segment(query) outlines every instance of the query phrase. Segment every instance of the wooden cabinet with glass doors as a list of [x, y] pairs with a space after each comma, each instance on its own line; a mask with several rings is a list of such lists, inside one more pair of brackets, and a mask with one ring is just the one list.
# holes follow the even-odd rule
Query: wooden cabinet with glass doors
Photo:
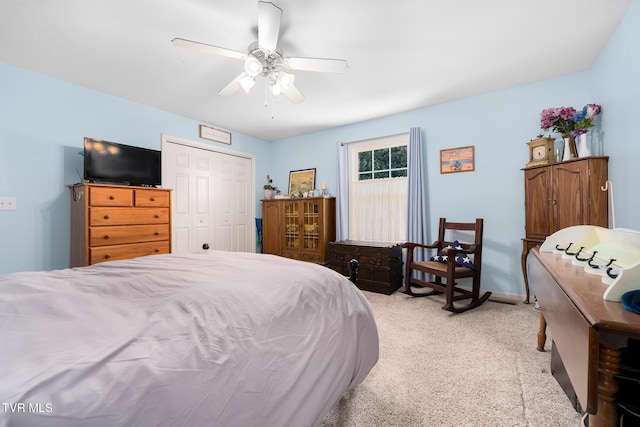
[[336, 226], [335, 219], [335, 198], [318, 197], [283, 199], [262, 200], [263, 208], [263, 252], [321, 264], [327, 263], [328, 258], [329, 242], [335, 241]]

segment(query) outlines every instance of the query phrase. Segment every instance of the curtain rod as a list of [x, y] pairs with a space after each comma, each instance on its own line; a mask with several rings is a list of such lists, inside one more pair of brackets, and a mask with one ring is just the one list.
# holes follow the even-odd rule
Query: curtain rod
[[354, 143], [357, 143], [370, 141], [382, 139], [386, 138], [390, 138], [408, 134], [411, 132], [401, 132], [403, 133], [399, 133], [385, 136], [369, 138], [368, 139], [358, 140], [346, 142], [340, 142], [341, 147], [342, 146]]

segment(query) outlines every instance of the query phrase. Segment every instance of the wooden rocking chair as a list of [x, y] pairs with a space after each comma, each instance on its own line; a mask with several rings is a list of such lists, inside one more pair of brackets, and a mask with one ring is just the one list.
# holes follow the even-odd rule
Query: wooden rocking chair
[[[445, 218], [440, 218], [438, 240], [431, 245], [407, 242], [402, 246], [407, 248], [405, 283], [404, 293], [417, 297], [434, 295], [444, 293], [446, 297], [446, 302], [442, 309], [458, 313], [477, 307], [487, 300], [492, 292], [486, 292], [480, 297], [481, 261], [482, 253], [483, 219], [479, 218], [473, 223], [447, 222]], [[446, 240], [445, 235], [448, 229], [450, 234], [456, 231], [473, 232], [473, 244], [457, 242], [456, 248], [452, 248], [458, 240]], [[424, 261], [414, 260], [414, 252], [416, 248], [428, 249], [438, 254], [433, 259]], [[463, 278], [472, 278], [472, 289], [470, 290], [459, 287], [455, 280]], [[413, 274], [419, 272], [434, 276], [434, 281], [426, 281], [419, 278], [425, 276], [421, 274]], [[454, 306], [454, 301], [471, 299], [466, 305]], [[431, 288], [429, 292], [417, 292], [412, 289]], [[446, 283], [441, 282], [444, 277]]]

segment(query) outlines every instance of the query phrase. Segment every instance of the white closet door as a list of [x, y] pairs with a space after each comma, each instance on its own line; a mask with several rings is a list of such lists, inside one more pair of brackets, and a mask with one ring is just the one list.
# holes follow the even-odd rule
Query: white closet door
[[215, 153], [214, 194], [215, 229], [214, 233], [215, 239], [213, 249], [235, 251], [253, 251], [255, 247], [255, 229], [254, 216], [251, 210], [253, 205], [251, 180], [252, 178], [251, 163], [250, 159], [221, 153]]
[[211, 147], [173, 137], [163, 136], [162, 155], [162, 176], [163, 187], [173, 188], [173, 253], [195, 252], [207, 247], [211, 249], [255, 252], [255, 236], [254, 169], [254, 161], [251, 156], [215, 151]]

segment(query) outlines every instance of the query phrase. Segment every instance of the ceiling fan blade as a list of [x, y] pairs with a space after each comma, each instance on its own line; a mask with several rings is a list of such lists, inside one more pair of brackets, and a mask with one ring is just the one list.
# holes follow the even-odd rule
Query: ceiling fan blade
[[348, 70], [348, 65], [347, 61], [338, 59], [308, 58], [301, 58], [292, 57], [284, 59], [284, 67], [293, 70], [334, 73], [344, 73]]
[[244, 53], [237, 51], [190, 40], [179, 38], [175, 38], [171, 41], [174, 46], [182, 48], [193, 49], [199, 50], [208, 53], [217, 55], [224, 56], [236, 59], [244, 59], [248, 56]]
[[283, 11], [271, 2], [259, 1], [258, 4], [258, 42], [259, 48], [274, 52], [276, 51], [279, 35]]
[[218, 94], [222, 96], [229, 96], [231, 95], [241, 88], [240, 84], [240, 80], [243, 76], [246, 73], [241, 74], [235, 78], [219, 91]]
[[294, 84], [290, 84], [283, 92], [292, 103], [300, 103], [304, 101], [305, 99], [304, 95], [301, 92]]

